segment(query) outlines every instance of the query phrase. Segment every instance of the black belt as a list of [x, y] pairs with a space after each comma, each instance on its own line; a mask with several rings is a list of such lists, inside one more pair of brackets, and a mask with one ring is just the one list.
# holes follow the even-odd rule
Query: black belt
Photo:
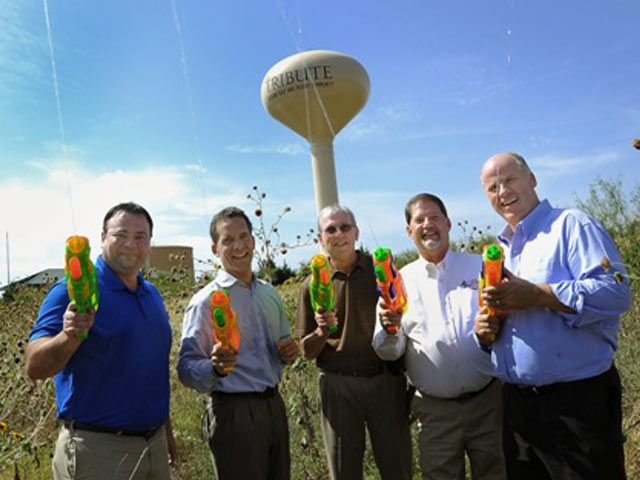
[[241, 398], [251, 398], [266, 399], [274, 397], [278, 391], [277, 386], [275, 387], [269, 387], [265, 390], [261, 392], [233, 392], [213, 391], [211, 394], [212, 397], [218, 397]]
[[550, 392], [560, 390], [565, 384], [563, 383], [557, 383], [541, 386], [532, 386], [516, 384], [504, 384], [509, 387], [516, 390], [520, 395], [527, 397], [534, 397], [546, 394]]
[[470, 392], [466, 392], [456, 397], [453, 397], [447, 399], [449, 400], [467, 400], [472, 398], [478, 395], [489, 388], [494, 382], [495, 381], [495, 377], [491, 377], [493, 378], [483, 387], [478, 390]]
[[564, 382], [560, 382], [539, 386], [533, 386], [509, 383], [505, 383], [506, 387], [513, 389], [525, 397], [536, 397], [547, 394], [551, 392], [558, 391], [562, 389], [574, 387], [579, 385], [597, 380], [616, 371], [614, 365], [611, 368], [603, 373], [593, 377]]
[[147, 440], [157, 433], [161, 427], [157, 427], [149, 430], [141, 431], [130, 431], [95, 425], [79, 422], [72, 420], [64, 419], [64, 426], [70, 430], [82, 430], [99, 433], [105, 433], [126, 436], [132, 436], [141, 437]]
[[358, 377], [367, 378], [379, 375], [384, 373], [384, 366], [380, 365], [374, 369], [360, 370], [336, 370], [328, 368], [321, 368], [322, 372], [334, 374], [341, 376], [354, 377]]

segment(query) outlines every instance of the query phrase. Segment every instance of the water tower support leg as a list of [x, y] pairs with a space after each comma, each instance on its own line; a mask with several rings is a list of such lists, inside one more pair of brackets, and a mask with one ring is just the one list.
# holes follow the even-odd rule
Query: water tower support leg
[[310, 142], [313, 175], [317, 213], [326, 206], [338, 203], [338, 198], [336, 172], [334, 160], [333, 143], [330, 141], [326, 142]]

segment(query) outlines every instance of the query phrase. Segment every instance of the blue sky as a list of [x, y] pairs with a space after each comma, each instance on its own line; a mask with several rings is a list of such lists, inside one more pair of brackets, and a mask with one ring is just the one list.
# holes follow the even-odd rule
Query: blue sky
[[[413, 246], [404, 232], [403, 206], [411, 195], [425, 190], [440, 195], [449, 207], [451, 219], [498, 230], [502, 224], [485, 199], [478, 180], [482, 162], [493, 153], [509, 150], [524, 154], [539, 178], [539, 194], [557, 205], [571, 206], [598, 177], [623, 180], [626, 189], [640, 182], [640, 153], [632, 147], [632, 139], [640, 136], [640, 43], [637, 21], [640, 16], [640, 2], [632, 0], [602, 2], [566, 1], [368, 1], [238, 0], [231, 2], [168, 0], [109, 1], [47, 0], [64, 135], [64, 148], [58, 117], [43, 2], [0, 0], [0, 217], [1, 241], [0, 284], [6, 283], [5, 232], [9, 232], [12, 280], [47, 267], [62, 266], [64, 239], [75, 232], [91, 237], [94, 255], [99, 251], [99, 232], [104, 212], [117, 202], [135, 200], [149, 209], [155, 220], [154, 244], [192, 244], [197, 258], [211, 258], [207, 230], [210, 217], [217, 209], [234, 204], [253, 212], [254, 206], [246, 197], [254, 184], [267, 192], [264, 208], [268, 221], [289, 205], [293, 209], [280, 223], [284, 239], [292, 240], [316, 224], [309, 148], [305, 140], [266, 114], [260, 99], [261, 82], [268, 69], [283, 58], [306, 49], [332, 49], [357, 58], [370, 75], [371, 93], [365, 108], [338, 134], [334, 145], [340, 201], [356, 211], [364, 246], [386, 245], [398, 251]], [[287, 262], [295, 267], [315, 251], [312, 247], [288, 253]], [[458, 239], [462, 232], [455, 226], [451, 236]]]

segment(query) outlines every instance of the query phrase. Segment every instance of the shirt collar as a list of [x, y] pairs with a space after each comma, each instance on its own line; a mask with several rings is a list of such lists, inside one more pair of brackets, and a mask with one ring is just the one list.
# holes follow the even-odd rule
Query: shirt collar
[[[215, 279], [215, 283], [222, 288], [228, 288], [232, 286], [237, 283], [244, 285], [245, 284], [231, 274], [221, 268], [218, 272]], [[252, 284], [256, 277], [252, 275]]]
[[[116, 290], [125, 290], [130, 291], [126, 285], [117, 274], [103, 258], [100, 254], [96, 259], [95, 268], [97, 273], [99, 273], [102, 281], [109, 289]], [[142, 289], [146, 291], [148, 290], [145, 280], [141, 272], [137, 272], [138, 290]]]
[[[363, 254], [361, 250], [356, 250], [357, 259], [353, 267], [349, 273], [341, 272], [348, 276], [352, 274], [358, 268], [366, 270], [370, 266], [372, 262], [372, 258], [368, 255]], [[329, 261], [329, 268], [333, 276], [338, 272]]]
[[528, 238], [534, 233], [538, 231], [543, 221], [551, 210], [552, 208], [548, 200], [544, 199], [522, 220], [517, 224], [515, 229], [513, 229], [507, 224], [497, 237], [505, 243], [510, 244], [516, 229], [520, 228], [525, 239]]
[[447, 270], [447, 266], [450, 262], [451, 258], [450, 254], [450, 250], [447, 250], [444, 258], [437, 264], [432, 263], [421, 256], [419, 256], [419, 261], [422, 268], [426, 271], [429, 278], [438, 278], [442, 274], [444, 274]]

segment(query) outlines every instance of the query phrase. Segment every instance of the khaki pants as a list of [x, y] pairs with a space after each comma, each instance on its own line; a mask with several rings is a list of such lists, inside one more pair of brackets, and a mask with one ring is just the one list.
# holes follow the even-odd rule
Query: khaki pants
[[142, 437], [117, 435], [109, 433], [100, 433], [76, 429], [71, 430], [63, 426], [59, 433], [53, 460], [53, 475], [56, 480], [79, 480], [83, 479], [100, 480], [166, 480], [170, 478], [167, 446], [164, 426], [148, 439]]
[[406, 401], [406, 381], [404, 375], [394, 375], [388, 372], [370, 377], [357, 377], [321, 371], [319, 381], [322, 412], [321, 424], [332, 480], [361, 480], [363, 476], [363, 458], [366, 444], [365, 435], [368, 429], [374, 458], [382, 480], [410, 480], [412, 476], [412, 461], [411, 442]]
[[492, 384], [474, 397], [462, 400], [433, 398], [423, 394], [415, 396], [412, 405], [412, 409], [419, 422], [420, 465], [423, 480], [465, 480], [465, 451], [470, 460], [472, 476], [473, 480], [501, 480], [506, 478], [502, 447], [502, 416], [501, 383], [495, 379]]

